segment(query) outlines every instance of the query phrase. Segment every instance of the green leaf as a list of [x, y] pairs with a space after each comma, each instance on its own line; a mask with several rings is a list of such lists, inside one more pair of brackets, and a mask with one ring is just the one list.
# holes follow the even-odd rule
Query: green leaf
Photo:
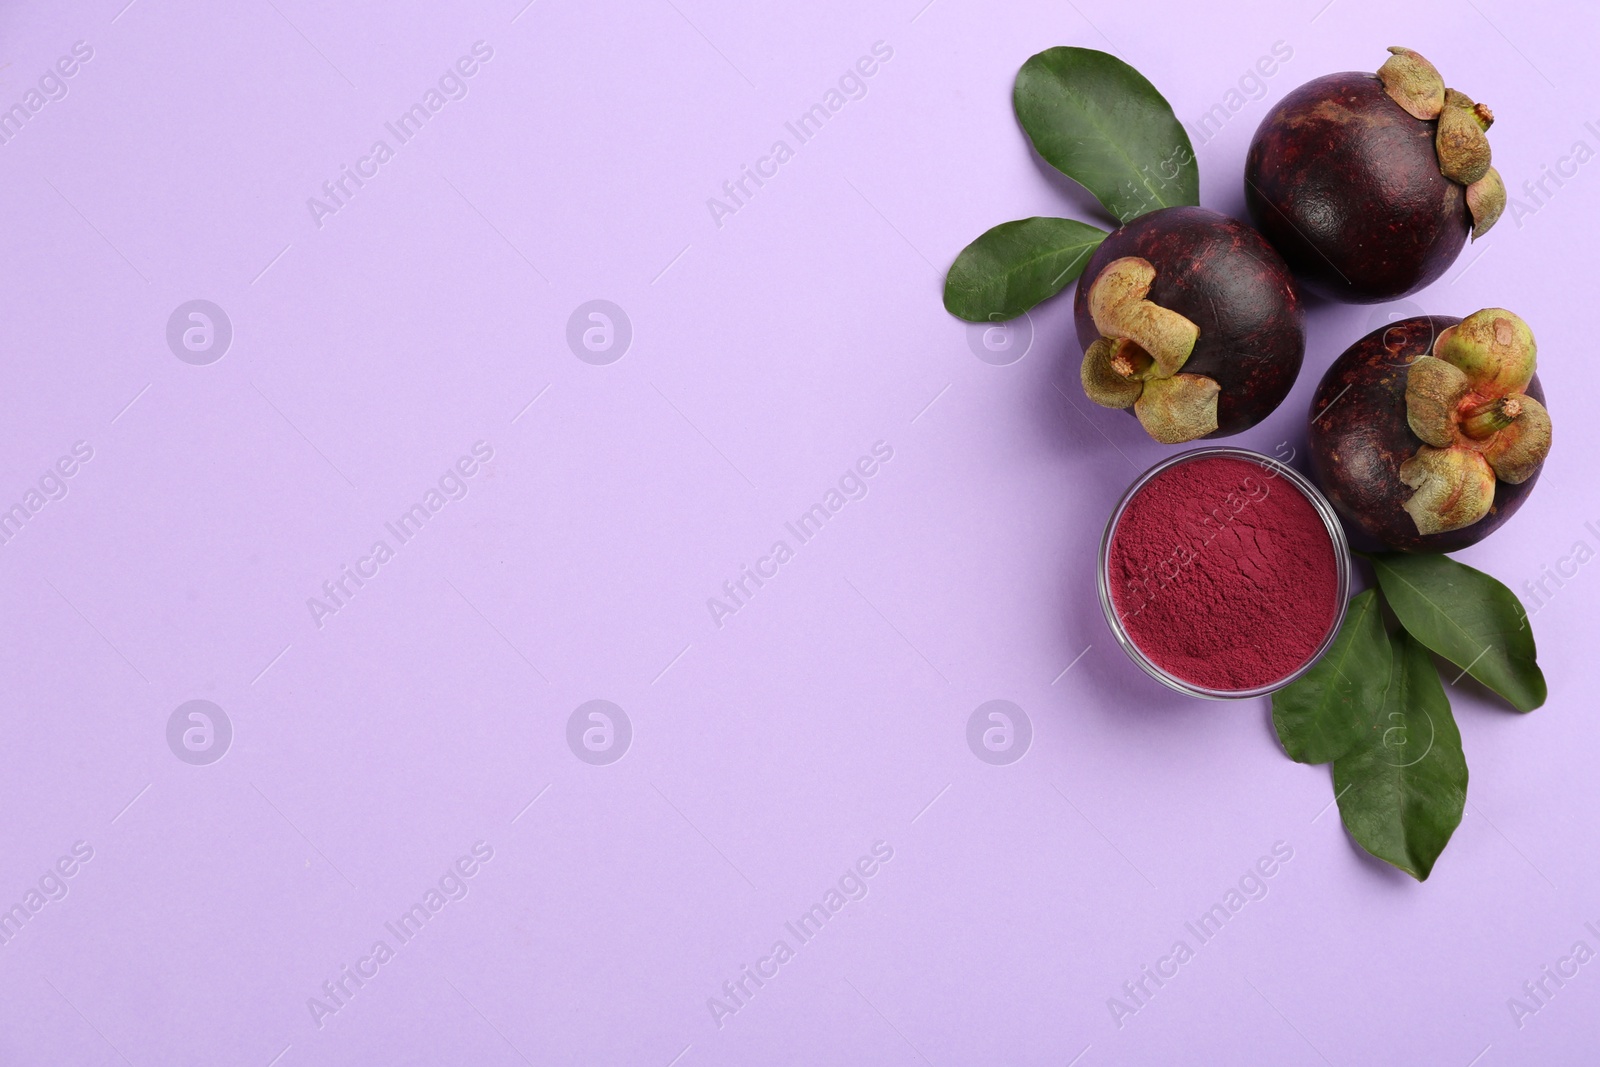
[[1141, 74], [1119, 59], [1097, 50], [1057, 46], [1033, 56], [1018, 70], [1013, 97], [1018, 118], [1040, 157], [1091, 191], [1114, 217], [1123, 223], [1156, 208], [1199, 205], [1198, 169], [1189, 137], [1166, 100]]
[[1548, 688], [1536, 660], [1535, 642], [1523, 605], [1506, 586], [1484, 573], [1439, 554], [1383, 554], [1371, 556], [1383, 594], [1406, 630], [1428, 647], [1510, 702], [1519, 711], [1528, 712], [1543, 704]]
[[991, 228], [962, 250], [948, 272], [944, 294], [945, 308], [955, 316], [974, 322], [1000, 322], [1009, 320], [1055, 294], [1079, 275], [1090, 256], [1108, 234], [1099, 228], [1065, 218], [1035, 217], [1007, 222]]
[[1469, 778], [1458, 729], [1428, 649], [1404, 631], [1394, 635], [1391, 669], [1381, 710], [1361, 746], [1333, 762], [1333, 782], [1343, 821], [1350, 835], [1369, 853], [1424, 881], [1462, 818]]
[[1376, 590], [1367, 590], [1352, 599], [1340, 631], [1324, 656], [1302, 677], [1272, 695], [1272, 716], [1279, 740], [1289, 757], [1301, 763], [1326, 763], [1340, 758], [1363, 741], [1374, 712], [1382, 703], [1389, 681], [1392, 657], [1391, 644], [1382, 620], [1382, 603]]

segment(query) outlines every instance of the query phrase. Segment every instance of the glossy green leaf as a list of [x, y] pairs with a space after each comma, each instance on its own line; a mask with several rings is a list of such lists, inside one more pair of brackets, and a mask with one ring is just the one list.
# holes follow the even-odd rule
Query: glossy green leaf
[[1314, 764], [1332, 762], [1362, 743], [1375, 711], [1381, 706], [1389, 683], [1392, 656], [1390, 639], [1384, 628], [1381, 601], [1376, 590], [1367, 590], [1352, 599], [1340, 631], [1324, 656], [1302, 677], [1272, 695], [1272, 716], [1279, 740], [1288, 755], [1298, 762]]
[[1333, 762], [1333, 783], [1344, 825], [1353, 838], [1369, 853], [1424, 881], [1462, 818], [1469, 776], [1458, 731], [1429, 649], [1404, 631], [1394, 634], [1390, 675], [1381, 709], [1361, 745]]
[[1137, 70], [1111, 55], [1091, 49], [1057, 46], [1033, 56], [1018, 70], [1013, 97], [1018, 118], [1040, 157], [1091, 191], [1114, 217], [1123, 223], [1157, 208], [1199, 205], [1198, 169], [1189, 137], [1166, 100]]
[[1371, 557], [1385, 598], [1406, 630], [1434, 652], [1453, 663], [1525, 713], [1539, 707], [1547, 697], [1547, 685], [1537, 662], [1534, 639], [1523, 605], [1507, 587], [1487, 574], [1438, 554], [1380, 554]]
[[953, 315], [973, 322], [1000, 322], [1010, 320], [1055, 294], [1080, 274], [1089, 257], [1107, 235], [1104, 230], [1071, 219], [1035, 217], [999, 224], [978, 237], [960, 253], [948, 272], [944, 294], [945, 308]]

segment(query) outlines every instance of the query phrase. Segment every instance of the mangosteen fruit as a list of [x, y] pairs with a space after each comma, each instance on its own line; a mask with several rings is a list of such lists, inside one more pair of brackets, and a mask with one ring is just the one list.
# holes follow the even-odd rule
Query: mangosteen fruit
[[1447, 86], [1433, 65], [1412, 50], [1391, 46], [1391, 55], [1376, 74], [1346, 71], [1316, 79], [1291, 92], [1269, 112], [1254, 135], [1246, 160], [1245, 197], [1252, 221], [1313, 291], [1337, 300], [1359, 303], [1384, 302], [1415, 292], [1440, 277], [1457, 258], [1470, 232], [1474, 240], [1488, 230], [1504, 211], [1507, 190], [1492, 165], [1486, 132], [1494, 118], [1488, 107]]
[[1078, 282], [1074, 307], [1077, 335], [1085, 350], [1080, 376], [1087, 396], [1099, 405], [1130, 410], [1154, 439], [1169, 444], [1237, 433], [1259, 422], [1283, 401], [1298, 374], [1305, 346], [1303, 316], [1291, 274], [1283, 260], [1255, 230], [1234, 219], [1197, 207], [1171, 207], [1144, 214], [1110, 234], [1093, 253]]
[[1314, 393], [1309, 438], [1313, 474], [1356, 538], [1403, 551], [1452, 552], [1472, 545], [1505, 523], [1531, 491], [1551, 446], [1551, 422], [1535, 370], [1536, 344], [1526, 322], [1508, 310], [1489, 307], [1464, 318], [1420, 315], [1377, 329], [1353, 345], [1334, 362]]

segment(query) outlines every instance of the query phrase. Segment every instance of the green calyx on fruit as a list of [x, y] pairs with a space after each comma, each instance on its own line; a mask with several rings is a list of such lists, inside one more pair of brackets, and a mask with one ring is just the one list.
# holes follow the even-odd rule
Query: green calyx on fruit
[[1519, 410], [1505, 425], [1485, 441], [1483, 455], [1500, 480], [1513, 484], [1523, 483], [1536, 472], [1548, 454], [1552, 443], [1552, 425], [1548, 412], [1539, 402], [1528, 396], [1506, 398], [1507, 403], [1516, 402]]
[[1537, 346], [1530, 328], [1520, 317], [1505, 309], [1487, 308], [1476, 312], [1440, 333], [1434, 343], [1434, 355], [1457, 367], [1471, 380], [1475, 389], [1486, 396], [1494, 397], [1524, 390], [1535, 371]]
[[1391, 56], [1376, 72], [1386, 92], [1405, 112], [1422, 121], [1436, 121], [1435, 148], [1442, 176], [1467, 187], [1467, 204], [1473, 220], [1472, 238], [1476, 240], [1491, 228], [1503, 212], [1507, 200], [1503, 182], [1490, 165], [1491, 151], [1485, 134], [1494, 121], [1492, 110], [1457, 90], [1447, 88], [1440, 73], [1428, 60], [1412, 50], [1391, 45]]
[[1470, 98], [1454, 89], [1447, 89], [1445, 103], [1438, 120], [1436, 144], [1441, 170], [1445, 177], [1464, 185], [1476, 182], [1488, 172], [1491, 153], [1485, 132], [1493, 121], [1492, 113], [1483, 104], [1475, 104]]
[[1446, 89], [1442, 76], [1430, 62], [1419, 54], [1403, 47], [1391, 46], [1388, 50], [1392, 55], [1377, 72], [1387, 94], [1411, 115], [1423, 121], [1437, 118], [1444, 105]]
[[1089, 313], [1102, 336], [1086, 350], [1080, 376], [1087, 397], [1102, 406], [1132, 410], [1151, 437], [1166, 444], [1184, 443], [1217, 430], [1218, 382], [1206, 376], [1178, 373], [1192, 352], [1199, 335], [1198, 327], [1189, 319], [1146, 299], [1157, 274], [1152, 264], [1140, 257], [1125, 257], [1108, 264], [1096, 278], [1088, 293]]
[[1102, 335], [1132, 339], [1153, 358], [1162, 377], [1169, 377], [1177, 372], [1188, 358], [1198, 337], [1198, 327], [1187, 318], [1145, 299], [1156, 276], [1155, 268], [1146, 260], [1136, 257], [1124, 257], [1110, 263], [1100, 272], [1089, 292], [1090, 315]]
[[1473, 221], [1472, 237], [1474, 241], [1488, 231], [1498, 220], [1506, 207], [1507, 194], [1502, 178], [1494, 167], [1490, 166], [1481, 178], [1467, 186], [1466, 193], [1467, 205]]
[[1205, 436], [1218, 428], [1217, 407], [1220, 385], [1213, 379], [1205, 376], [1181, 373], [1168, 378], [1156, 378], [1146, 382], [1141, 395], [1134, 405], [1135, 414], [1146, 431], [1156, 440], [1166, 444], [1179, 444]]
[[1495, 490], [1495, 475], [1483, 455], [1470, 450], [1455, 448], [1440, 449], [1425, 445], [1399, 468], [1400, 479], [1415, 491], [1403, 506], [1424, 536], [1462, 528], [1478, 521], [1491, 509]]
[[1101, 406], [1124, 409], [1133, 406], [1143, 392], [1143, 380], [1120, 368], [1133, 366], [1133, 361], [1125, 357], [1113, 365], [1112, 357], [1119, 346], [1127, 346], [1133, 343], [1120, 339], [1103, 337], [1094, 342], [1086, 352], [1081, 369], [1081, 381], [1086, 394], [1090, 399]]
[[1401, 480], [1415, 491], [1404, 505], [1422, 534], [1441, 533], [1471, 525], [1488, 514], [1494, 498], [1496, 479], [1517, 485], [1533, 476], [1548, 454], [1552, 440], [1551, 419], [1543, 405], [1523, 392], [1535, 373], [1536, 343], [1526, 323], [1510, 311], [1489, 307], [1440, 332], [1431, 354], [1418, 357], [1408, 369], [1405, 396], [1408, 425], [1423, 444], [1400, 468]]
[[1425, 443], [1436, 448], [1449, 448], [1455, 444], [1459, 406], [1471, 389], [1466, 375], [1460, 369], [1435, 357], [1426, 355], [1417, 358], [1409, 368], [1405, 395], [1408, 423], [1413, 433]]

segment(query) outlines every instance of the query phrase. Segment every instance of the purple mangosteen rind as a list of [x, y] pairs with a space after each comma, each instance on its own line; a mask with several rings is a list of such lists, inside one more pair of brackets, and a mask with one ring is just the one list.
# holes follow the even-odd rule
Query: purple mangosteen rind
[[1245, 198], [1252, 221], [1311, 290], [1336, 300], [1360, 303], [1382, 302], [1408, 295], [1436, 281], [1457, 258], [1474, 226], [1466, 188], [1442, 174], [1436, 143], [1437, 120], [1418, 119], [1391, 97], [1376, 74], [1348, 72], [1326, 75], [1299, 87], [1274, 106], [1256, 132], [1247, 154]]
[[[1356, 548], [1386, 548], [1412, 552], [1453, 552], [1473, 545], [1499, 528], [1517, 511], [1537, 481], [1540, 468], [1517, 484], [1497, 479], [1488, 513], [1470, 525], [1440, 533], [1422, 534], [1404, 505], [1414, 492], [1401, 477], [1401, 466], [1426, 444], [1412, 430], [1408, 421], [1406, 389], [1410, 367], [1419, 357], [1432, 354], [1439, 334], [1463, 321], [1452, 316], [1420, 316], [1379, 328], [1356, 342], [1332, 364], [1313, 394], [1309, 435], [1310, 457], [1314, 477], [1343, 520]], [[1543, 404], [1545, 396], [1536, 373], [1521, 392]]]
[[1080, 277], [1073, 302], [1078, 339], [1086, 351], [1102, 336], [1090, 311], [1089, 293], [1107, 265], [1132, 256], [1147, 261], [1155, 270], [1146, 299], [1189, 320], [1199, 331], [1180, 373], [1216, 382], [1216, 429], [1202, 436], [1221, 437], [1240, 432], [1263, 420], [1287, 397], [1301, 366], [1306, 341], [1302, 309], [1288, 265], [1259, 233], [1235, 219], [1198, 207], [1172, 207], [1148, 213], [1117, 229], [1100, 244]]

